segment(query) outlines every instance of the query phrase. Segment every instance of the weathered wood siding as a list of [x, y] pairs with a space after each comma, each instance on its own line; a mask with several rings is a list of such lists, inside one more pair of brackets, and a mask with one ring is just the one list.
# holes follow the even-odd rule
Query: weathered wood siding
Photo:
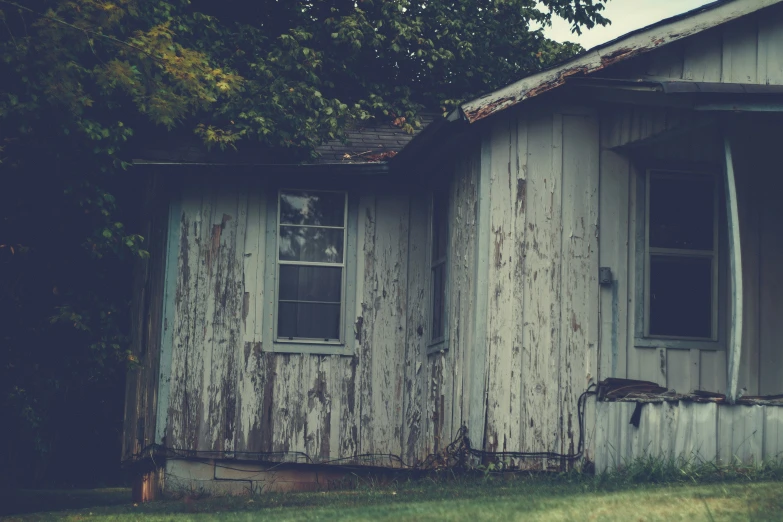
[[777, 5], [671, 44], [614, 67], [600, 72], [603, 77], [642, 77], [711, 82], [765, 84], [783, 84], [783, 6]]
[[[726, 352], [720, 351], [671, 349], [664, 344], [658, 349], [633, 348], [636, 274], [637, 186], [640, 172], [652, 162], [667, 162], [672, 165], [700, 163], [721, 170], [723, 158], [719, 133], [720, 123], [714, 115], [669, 108], [634, 106], [605, 107], [601, 113], [601, 266], [612, 267], [615, 278], [614, 285], [601, 289], [600, 379], [611, 376], [651, 380], [682, 392], [697, 389], [726, 392]], [[780, 337], [777, 298], [783, 276], [778, 268], [783, 260], [783, 243], [776, 232], [783, 220], [774, 199], [778, 187], [777, 162], [757, 146], [747, 151], [751, 144], [777, 132], [775, 125], [764, 125], [760, 119], [754, 119], [740, 132], [736, 132], [738, 155], [736, 162], [743, 268], [744, 323], [739, 388], [745, 388], [749, 394], [781, 393], [783, 351], [774, 339]], [[617, 78], [645, 78], [755, 84], [783, 84], [783, 5], [774, 7], [675, 43], [601, 72], [602, 76]]]
[[596, 444], [595, 463], [597, 472], [625, 465], [638, 458], [651, 457], [666, 460], [683, 460], [687, 462], [717, 462], [727, 464], [739, 461], [747, 464], [778, 461], [783, 457], [783, 409], [778, 406], [730, 406], [711, 403], [668, 402], [643, 405], [638, 429], [628, 422], [637, 406], [636, 402], [597, 402], [596, 407]]
[[[264, 458], [303, 462], [347, 459], [341, 462], [399, 467], [400, 462], [384, 455], [400, 456], [411, 465], [449, 442], [462, 421], [464, 368], [470, 359], [473, 316], [477, 164], [477, 150], [468, 150], [450, 180], [452, 227], [451, 231], [449, 343], [445, 350], [428, 355], [430, 279], [429, 250], [430, 195], [427, 189], [410, 184], [378, 181], [347, 183], [359, 212], [355, 246], [357, 280], [349, 282], [348, 289], [356, 293], [356, 309], [346, 311], [354, 318], [354, 331], [347, 333], [347, 355], [276, 353], [264, 345], [263, 318], [273, 312], [274, 302], [264, 284], [264, 269], [272, 255], [265, 239], [276, 232], [276, 225], [268, 216], [268, 196], [278, 185], [256, 179], [209, 176], [190, 178], [172, 208], [179, 209], [173, 229], [178, 241], [171, 250], [176, 264], [171, 301], [173, 325], [169, 349], [170, 364], [165, 421], [159, 441], [172, 448], [237, 455], [267, 453]], [[321, 179], [312, 188], [335, 185]]]
[[[726, 351], [720, 350], [678, 349], [661, 340], [659, 348], [634, 348], [636, 297], [640, 259], [637, 254], [640, 211], [637, 196], [645, 168], [656, 163], [687, 168], [691, 164], [721, 172], [723, 158], [717, 125], [699, 128], [699, 114], [689, 118], [671, 118], [665, 125], [656, 111], [635, 107], [602, 111], [601, 212], [601, 265], [612, 268], [615, 279], [612, 286], [601, 289], [601, 335], [600, 378], [619, 377], [650, 380], [681, 392], [696, 390], [726, 392]], [[756, 118], [734, 123], [732, 135], [737, 152], [735, 157], [743, 264], [744, 321], [739, 386], [747, 395], [783, 393], [783, 350], [780, 346], [779, 296], [783, 277], [783, 242], [778, 232], [783, 224], [783, 216], [775, 199], [781, 188], [779, 170], [774, 155], [774, 123]], [[629, 149], [615, 149], [619, 144], [635, 144]], [[721, 262], [726, 268], [728, 259], [723, 257]], [[642, 143], [652, 137], [647, 146]], [[729, 305], [723, 296], [724, 307]]]
[[128, 372], [126, 379], [126, 395], [122, 452], [123, 460], [130, 458], [155, 441], [162, 322], [163, 318], [164, 281], [168, 220], [168, 203], [161, 176], [149, 174], [142, 178], [145, 184], [144, 199], [142, 203], [142, 234], [145, 239], [144, 247], [150, 254], [149, 258], [137, 260], [134, 269], [134, 292], [131, 305], [131, 328], [130, 349], [138, 363], [137, 367]]
[[[596, 375], [598, 334], [598, 231], [599, 133], [597, 112], [579, 109], [559, 109], [499, 120], [486, 133], [481, 175], [488, 176], [489, 221], [480, 231], [489, 235], [490, 245], [487, 262], [488, 281], [486, 309], [478, 311], [479, 319], [486, 322], [486, 339], [479, 339], [476, 345], [485, 350], [485, 395], [470, 398], [474, 406], [486, 400], [486, 425], [483, 433], [485, 449], [493, 451], [521, 451], [575, 453], [578, 442], [577, 399]], [[540, 462], [531, 464], [536, 467], [548, 464]]]

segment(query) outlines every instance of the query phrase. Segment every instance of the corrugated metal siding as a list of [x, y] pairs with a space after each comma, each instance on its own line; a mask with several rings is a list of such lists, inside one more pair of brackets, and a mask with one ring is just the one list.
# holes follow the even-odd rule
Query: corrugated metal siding
[[739, 461], [745, 463], [760, 463], [766, 460], [779, 460], [783, 454], [783, 408], [776, 406], [733, 406], [710, 403], [670, 402], [643, 404], [639, 428], [634, 427], [629, 421], [637, 405], [635, 402], [597, 402], [596, 406], [595, 445], [595, 459], [596, 471], [600, 472], [625, 465], [638, 458], [651, 457], [667, 460], [684, 460], [696, 463], [701, 462], [733, 463]]

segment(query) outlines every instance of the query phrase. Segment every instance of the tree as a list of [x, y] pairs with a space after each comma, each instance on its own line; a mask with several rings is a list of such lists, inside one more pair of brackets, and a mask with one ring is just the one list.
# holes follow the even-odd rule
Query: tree
[[604, 0], [261, 0], [192, 0], [0, 0], [0, 167], [4, 189], [0, 197], [0, 315], [3, 319], [0, 404], [4, 418], [13, 418], [15, 429], [4, 432], [7, 461], [18, 455], [39, 455], [38, 477], [47, 476], [45, 465], [56, 455], [70, 455], [88, 440], [87, 430], [101, 431], [90, 440], [104, 439], [123, 413], [117, 406], [122, 372], [135, 361], [127, 348], [127, 313], [130, 290], [129, 260], [146, 254], [143, 238], [133, 233], [134, 177], [128, 161], [147, 136], [172, 133], [198, 137], [205, 147], [232, 149], [263, 147], [295, 159], [305, 159], [323, 139], [339, 138], [353, 121], [384, 117], [411, 131], [418, 123], [417, 113], [423, 108], [447, 110], [466, 99], [498, 87], [574, 54], [580, 46], [548, 41], [540, 30], [555, 14], [571, 21], [574, 30], [608, 22], [601, 15]]

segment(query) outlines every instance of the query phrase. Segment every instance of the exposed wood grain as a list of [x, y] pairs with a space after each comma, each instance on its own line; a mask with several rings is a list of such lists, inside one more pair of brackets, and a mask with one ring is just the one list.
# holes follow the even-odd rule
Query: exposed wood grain
[[[562, 116], [548, 114], [529, 120], [528, 133], [527, 184], [527, 227], [524, 238], [525, 243], [527, 275], [524, 291], [524, 343], [522, 347], [522, 379], [525, 408], [523, 451], [554, 451], [559, 439], [559, 420], [554, 413], [559, 411], [558, 394], [560, 363], [559, 347], [561, 255]], [[547, 416], [540, 412], [551, 412]]]
[[519, 263], [514, 243], [515, 238], [514, 215], [516, 196], [516, 120], [507, 120], [495, 124], [490, 138], [491, 142], [488, 151], [491, 157], [489, 175], [489, 219], [490, 247], [487, 277], [489, 285], [486, 314], [487, 332], [486, 354], [487, 366], [487, 419], [485, 429], [485, 448], [490, 451], [513, 451], [519, 442], [510, 439], [511, 420], [511, 363], [520, 347], [514, 345], [514, 325], [521, 310], [515, 308], [513, 278], [515, 263]]
[[[449, 318], [448, 327], [449, 351], [447, 355], [437, 355], [429, 358], [428, 364], [439, 364], [441, 357], [449, 357], [453, 374], [451, 389], [441, 391], [445, 395], [452, 395], [452, 424], [454, 428], [468, 424], [470, 417], [470, 383], [474, 352], [482, 347], [474, 345], [475, 291], [475, 271], [477, 240], [478, 187], [480, 171], [480, 150], [477, 144], [461, 152], [456, 163], [455, 176], [451, 186], [450, 204], [452, 217], [449, 256]], [[440, 402], [437, 394], [429, 398], [430, 409]], [[432, 372], [430, 367], [425, 375], [426, 383], [430, 383]], [[427, 418], [430, 423], [434, 411], [430, 411]], [[433, 441], [428, 434], [427, 441]]]
[[428, 317], [429, 313], [428, 304], [429, 286], [427, 282], [429, 274], [429, 267], [427, 263], [429, 211], [429, 199], [426, 193], [412, 195], [410, 206], [407, 286], [406, 293], [408, 303], [407, 308], [405, 349], [403, 356], [404, 381], [403, 388], [403, 420], [400, 441], [403, 456], [408, 463], [414, 463], [423, 452], [423, 440], [425, 407], [423, 373], [425, 373], [427, 342], [429, 338]]

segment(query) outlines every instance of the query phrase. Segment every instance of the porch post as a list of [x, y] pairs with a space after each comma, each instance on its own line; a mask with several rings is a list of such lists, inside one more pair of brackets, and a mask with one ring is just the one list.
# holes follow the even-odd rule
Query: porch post
[[728, 228], [730, 283], [730, 301], [731, 313], [729, 327], [727, 347], [728, 367], [728, 400], [733, 405], [737, 398], [738, 377], [740, 364], [743, 321], [743, 293], [741, 248], [736, 185], [730, 138], [724, 135], [726, 203], [727, 207]]

